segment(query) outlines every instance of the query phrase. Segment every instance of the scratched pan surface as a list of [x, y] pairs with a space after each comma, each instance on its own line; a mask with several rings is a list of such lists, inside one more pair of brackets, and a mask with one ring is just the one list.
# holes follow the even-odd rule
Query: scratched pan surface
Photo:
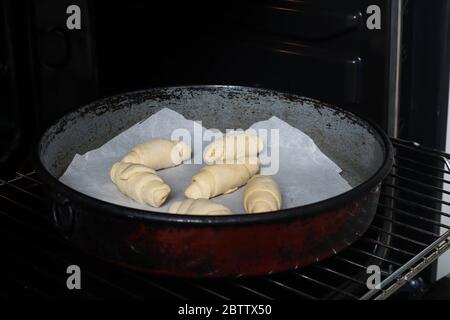
[[[296, 268], [319, 261], [338, 252], [353, 242], [366, 231], [374, 216], [379, 196], [381, 182], [392, 167], [392, 147], [386, 135], [376, 127], [346, 111], [308, 98], [261, 89], [231, 86], [192, 86], [182, 87], [157, 88], [110, 97], [90, 104], [64, 116], [46, 131], [39, 142], [36, 163], [37, 169], [47, 186], [53, 202], [53, 220], [63, 235], [76, 246], [89, 253], [125, 267], [161, 274], [189, 277], [230, 277], [267, 274]], [[340, 195], [317, 203], [266, 214], [222, 216], [215, 217], [162, 214], [122, 207], [92, 198], [67, 187], [58, 181], [76, 153], [82, 154], [103, 144], [119, 133], [165, 107], [169, 107], [190, 119], [202, 119], [204, 127], [225, 128], [245, 128], [257, 121], [265, 120], [274, 115], [309, 135], [326, 155], [343, 169], [343, 176], [354, 188]]]

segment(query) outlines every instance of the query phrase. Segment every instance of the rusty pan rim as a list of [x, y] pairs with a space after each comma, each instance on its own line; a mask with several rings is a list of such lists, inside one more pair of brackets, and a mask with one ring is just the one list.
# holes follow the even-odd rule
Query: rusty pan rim
[[[92, 212], [94, 214], [100, 214], [113, 215], [120, 218], [135, 219], [146, 222], [197, 225], [240, 225], [279, 222], [288, 220], [305, 219], [312, 215], [344, 206], [358, 199], [380, 184], [391, 170], [393, 163], [393, 147], [387, 134], [375, 123], [361, 116], [327, 103], [318, 100], [280, 91], [243, 86], [227, 85], [193, 85], [191, 86], [178, 86], [158, 87], [123, 93], [99, 99], [64, 115], [53, 123], [43, 134], [40, 138], [33, 154], [35, 166], [44, 183], [51, 187], [52, 191], [58, 192], [67, 197], [67, 201], [99, 209]], [[384, 155], [382, 164], [372, 176], [354, 188], [330, 198], [306, 205], [284, 209], [278, 211], [256, 214], [249, 214], [245, 213], [226, 216], [206, 216], [171, 214], [137, 209], [113, 204], [82, 193], [62, 183], [48, 171], [40, 159], [41, 148], [50, 130], [65, 118], [76, 115], [81, 109], [95, 106], [107, 99], [142, 93], [151, 91], [175, 89], [207, 89], [209, 88], [219, 88], [257, 91], [263, 93], [292, 97], [320, 105], [345, 114], [353, 119], [357, 119], [359, 124], [363, 125], [381, 140], [384, 146]]]

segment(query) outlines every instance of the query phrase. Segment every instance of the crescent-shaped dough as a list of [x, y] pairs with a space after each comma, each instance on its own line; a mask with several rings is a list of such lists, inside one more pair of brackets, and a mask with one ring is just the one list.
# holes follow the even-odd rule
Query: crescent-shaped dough
[[143, 204], [145, 203], [153, 207], [159, 207], [166, 201], [172, 189], [156, 174], [155, 170], [140, 164], [121, 162], [117, 162], [112, 167], [110, 173], [111, 179], [120, 191], [127, 196], [135, 201]]
[[259, 160], [255, 158], [247, 159], [244, 164], [218, 164], [205, 166], [196, 174], [192, 177], [192, 182], [185, 191], [186, 198], [197, 199], [208, 199], [223, 194], [230, 193], [236, 190], [241, 186], [247, 183], [248, 180], [259, 171]]
[[276, 211], [281, 209], [282, 201], [281, 194], [278, 185], [272, 177], [268, 176], [256, 175], [249, 181], [244, 190], [243, 203], [244, 208], [247, 213], [260, 213], [265, 212]]
[[155, 170], [159, 170], [176, 166], [180, 164], [191, 157], [191, 148], [185, 143], [181, 141], [162, 139], [154, 139], [135, 146], [121, 161], [124, 162], [135, 163], [144, 165]]
[[232, 214], [231, 210], [225, 206], [217, 203], [210, 200], [204, 199], [187, 199], [183, 201], [177, 201], [172, 204], [169, 209], [169, 213], [178, 214], [204, 215], [227, 215]]
[[246, 158], [255, 157], [263, 150], [264, 146], [262, 140], [256, 135], [242, 133], [240, 134], [234, 134], [226, 135], [223, 137], [214, 141], [205, 148], [204, 159], [207, 164], [220, 163], [225, 163], [229, 164], [234, 163], [233, 161], [240, 158]]

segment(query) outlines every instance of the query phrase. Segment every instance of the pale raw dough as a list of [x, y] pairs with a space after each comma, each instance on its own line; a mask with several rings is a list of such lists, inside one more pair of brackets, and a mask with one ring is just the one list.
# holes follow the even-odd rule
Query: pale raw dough
[[243, 200], [243, 204], [244, 208], [247, 213], [258, 213], [276, 211], [281, 209], [282, 199], [280, 191], [278, 185], [274, 179], [270, 176], [255, 175], [248, 183], [245, 187], [244, 192]]
[[176, 214], [206, 215], [227, 215], [232, 214], [231, 210], [225, 206], [221, 204], [219, 204], [207, 199], [187, 199], [183, 201], [177, 201], [172, 204], [169, 209], [169, 213]]
[[247, 183], [248, 180], [259, 171], [260, 166], [258, 158], [252, 158], [250, 159], [246, 159], [243, 164], [222, 164], [206, 165], [196, 174], [192, 177], [192, 182], [185, 191], [186, 197], [193, 199], [208, 199], [223, 194], [230, 193], [236, 190], [241, 186]]
[[142, 204], [145, 203], [153, 207], [160, 207], [167, 199], [172, 189], [156, 174], [155, 170], [140, 164], [121, 162], [117, 162], [112, 167], [110, 173], [111, 179], [113, 182], [121, 192], [130, 198]]
[[226, 135], [223, 137], [214, 141], [205, 148], [204, 159], [207, 164], [222, 163], [230, 164], [235, 162], [233, 161], [240, 158], [248, 158], [255, 157], [263, 150], [264, 146], [262, 140], [257, 135], [253, 135], [241, 133], [242, 134], [234, 134]]
[[173, 167], [179, 165], [184, 161], [191, 158], [191, 147], [181, 141], [162, 139], [154, 139], [135, 146], [121, 161], [124, 162], [142, 164], [152, 169], [157, 170]]

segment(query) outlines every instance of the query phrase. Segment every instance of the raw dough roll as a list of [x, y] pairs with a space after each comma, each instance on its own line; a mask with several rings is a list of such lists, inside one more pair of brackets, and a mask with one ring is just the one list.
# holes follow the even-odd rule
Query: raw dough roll
[[207, 199], [196, 199], [198, 200], [191, 199], [187, 199], [183, 201], [176, 201], [170, 206], [169, 213], [180, 214], [206, 215], [227, 215], [232, 214], [229, 208], [221, 204], [219, 204]]
[[155, 139], [137, 145], [120, 161], [125, 162], [141, 164], [156, 170], [173, 167], [178, 165], [191, 157], [191, 147], [181, 141], [162, 139]]
[[258, 213], [274, 211], [280, 210], [282, 202], [281, 198], [281, 194], [277, 183], [273, 180], [271, 176], [256, 175], [249, 181], [244, 190], [243, 203], [244, 208], [247, 213]]
[[263, 150], [264, 146], [262, 140], [257, 135], [253, 135], [241, 133], [242, 134], [234, 134], [228, 135], [216, 140], [207, 146], [204, 155], [204, 159], [207, 164], [220, 163], [225, 163], [230, 164], [234, 163], [234, 160], [241, 158], [246, 158], [255, 157]]
[[127, 196], [136, 201], [143, 204], [145, 203], [154, 207], [160, 207], [166, 200], [170, 194], [171, 188], [158, 176], [154, 170], [143, 165], [123, 162], [117, 162], [112, 167], [110, 173], [111, 179], [120, 191]]
[[236, 190], [241, 186], [247, 183], [248, 180], [259, 171], [259, 162], [257, 158], [250, 159], [252, 160], [247, 159], [245, 164], [218, 164], [205, 166], [196, 174], [192, 177], [192, 182], [185, 191], [186, 197], [193, 199], [208, 199], [223, 194], [230, 193]]

